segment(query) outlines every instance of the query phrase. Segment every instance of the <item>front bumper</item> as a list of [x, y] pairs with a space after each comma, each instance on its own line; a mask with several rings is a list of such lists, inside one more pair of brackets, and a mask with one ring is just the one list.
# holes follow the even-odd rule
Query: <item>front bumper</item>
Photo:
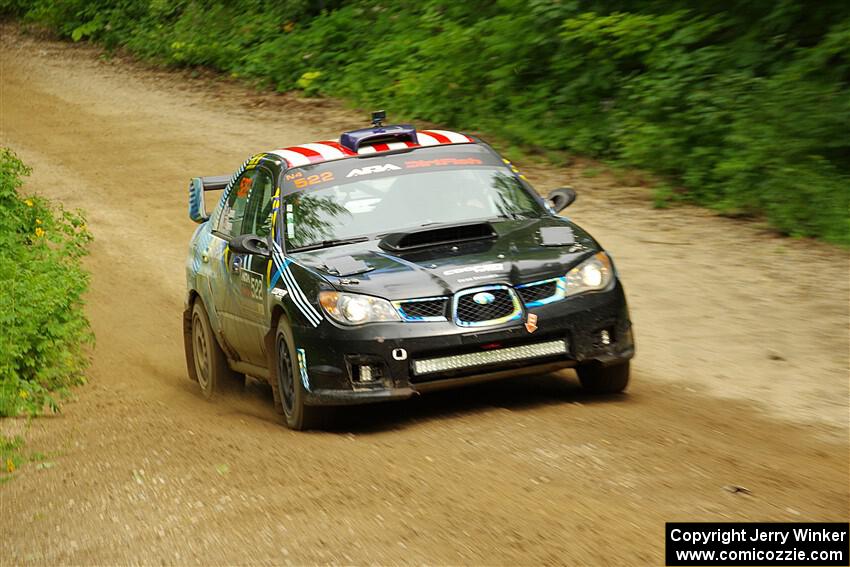
[[[293, 329], [297, 347], [301, 352], [302, 378], [307, 390], [307, 403], [313, 405], [345, 405], [407, 398], [422, 392], [528, 374], [541, 374], [582, 364], [614, 364], [628, 360], [634, 355], [634, 346], [627, 306], [621, 285], [618, 280], [611, 290], [583, 295], [529, 309], [520, 322], [472, 330], [460, 327], [451, 322], [428, 322], [373, 324], [355, 328], [338, 326], [325, 319], [318, 328], [297, 327]], [[375, 380], [368, 382], [358, 381], [359, 368], [364, 365], [374, 368]], [[537, 315], [537, 330], [531, 333], [524, 327], [528, 312]], [[423, 360], [443, 359], [439, 364], [422, 365]], [[565, 345], [561, 352], [550, 346], [560, 342]]]

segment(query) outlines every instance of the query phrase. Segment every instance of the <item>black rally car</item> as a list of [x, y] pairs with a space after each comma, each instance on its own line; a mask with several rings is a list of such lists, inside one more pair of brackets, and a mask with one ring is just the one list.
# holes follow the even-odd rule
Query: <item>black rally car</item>
[[[557, 213], [576, 198], [571, 189], [555, 190], [548, 200], [539, 197], [519, 171], [482, 141], [459, 133], [376, 123], [371, 128], [343, 133], [339, 141], [325, 141], [261, 153], [246, 161], [232, 177], [199, 177], [190, 181], [190, 218], [200, 224], [191, 241], [186, 269], [188, 290], [184, 318], [185, 349], [189, 373], [208, 398], [231, 381], [247, 375], [268, 381], [288, 426], [297, 430], [314, 425], [324, 406], [401, 399], [423, 392], [478, 381], [575, 366], [583, 388], [598, 393], [620, 392], [627, 386], [634, 345], [624, 292], [610, 257], [586, 231]], [[224, 193], [210, 214], [205, 211], [204, 194], [215, 189]]]

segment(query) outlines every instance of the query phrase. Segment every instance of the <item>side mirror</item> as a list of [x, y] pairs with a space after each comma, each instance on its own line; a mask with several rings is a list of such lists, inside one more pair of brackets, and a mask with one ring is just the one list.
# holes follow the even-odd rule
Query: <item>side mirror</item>
[[260, 237], [252, 234], [240, 235], [231, 239], [229, 243], [229, 247], [232, 252], [239, 254], [250, 254], [268, 258], [270, 253], [266, 239]]
[[197, 177], [191, 179], [189, 186], [189, 216], [192, 221], [201, 224], [209, 219], [209, 215], [206, 211], [204, 196], [204, 188], [202, 179]]
[[573, 203], [577, 197], [575, 190], [570, 187], [563, 187], [551, 191], [548, 196], [549, 202], [556, 213], [564, 209]]

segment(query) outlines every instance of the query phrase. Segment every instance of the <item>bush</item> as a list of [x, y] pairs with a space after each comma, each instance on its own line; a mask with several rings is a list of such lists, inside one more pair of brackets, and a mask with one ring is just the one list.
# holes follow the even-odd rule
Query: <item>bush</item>
[[[545, 150], [568, 150], [654, 171], [686, 189], [684, 197], [726, 213], [763, 216], [782, 232], [850, 244], [850, 135], [850, 3], [837, 0], [809, 3], [800, 0], [679, 3], [672, 0], [498, 0], [387, 2], [380, 0], [236, 0], [229, 2], [210, 0], [6, 0], [12, 11], [46, 24], [72, 39], [90, 38], [166, 64], [208, 66], [276, 88], [345, 97], [361, 105], [388, 108], [396, 118], [423, 119], [458, 128], [490, 132], [512, 143]], [[682, 191], [657, 194], [659, 202]]]
[[83, 310], [82, 294], [87, 290], [89, 276], [80, 264], [91, 238], [81, 214], [53, 208], [47, 200], [34, 196], [23, 198], [17, 193], [29, 169], [8, 149], [0, 149], [0, 326], [3, 330], [0, 340], [0, 416], [35, 415], [47, 407], [58, 411], [58, 400], [71, 385], [82, 383], [88, 360], [85, 347], [94, 340]]

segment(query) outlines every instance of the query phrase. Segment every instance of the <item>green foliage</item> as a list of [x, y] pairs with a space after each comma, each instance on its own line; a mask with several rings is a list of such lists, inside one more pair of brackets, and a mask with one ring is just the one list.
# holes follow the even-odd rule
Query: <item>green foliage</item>
[[35, 463], [35, 470], [41, 470], [53, 468], [57, 464], [49, 459], [60, 454], [55, 452], [50, 454], [46, 454], [38, 452], [34, 452], [27, 454], [24, 453], [25, 440], [23, 436], [19, 435], [11, 437], [0, 434], [0, 485], [12, 479], [19, 469], [26, 463]]
[[11, 438], [0, 435], [0, 485], [10, 479], [15, 471], [19, 468], [24, 460], [21, 450], [24, 444], [23, 438], [19, 436]]
[[458, 128], [491, 132], [511, 144], [543, 150], [581, 153], [649, 170], [666, 177], [676, 195], [727, 213], [763, 216], [782, 232], [850, 244], [850, 135], [850, 4], [841, 0], [807, 3], [800, 0], [742, 0], [720, 3], [698, 0], [684, 4], [667, 0], [497, 0], [446, 1], [316, 0], [177, 0], [1, 0], [26, 9], [27, 18], [47, 24], [71, 39], [90, 38], [111, 46], [123, 46], [144, 57], [169, 64], [210, 66], [282, 91], [300, 89], [307, 94], [342, 96], [362, 105], [388, 108], [394, 117], [427, 120]]
[[83, 382], [83, 371], [88, 363], [84, 347], [94, 339], [82, 309], [82, 295], [88, 286], [89, 276], [80, 264], [91, 238], [81, 214], [51, 207], [50, 203], [39, 197], [21, 198], [18, 191], [29, 170], [9, 149], [0, 149], [0, 326], [4, 330], [0, 342], [0, 416], [36, 415], [48, 407], [56, 412], [58, 399], [66, 392], [68, 386]]

